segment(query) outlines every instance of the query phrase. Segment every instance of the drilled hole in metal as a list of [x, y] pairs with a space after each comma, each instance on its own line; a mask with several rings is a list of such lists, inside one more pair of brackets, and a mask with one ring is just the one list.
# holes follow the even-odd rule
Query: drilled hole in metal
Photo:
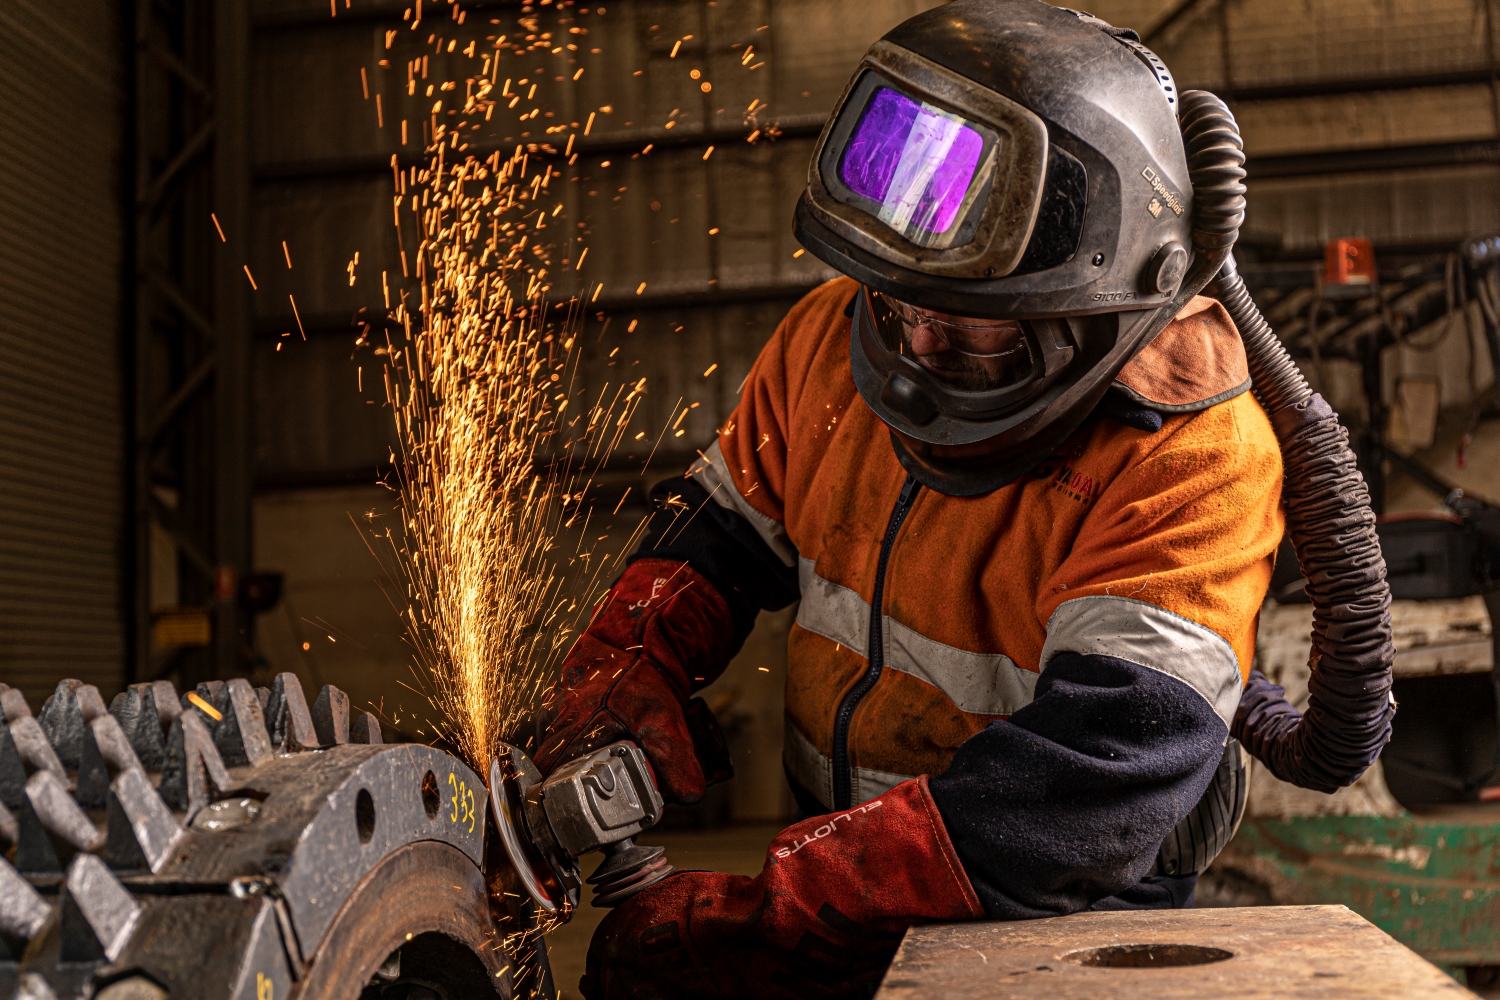
[[1234, 953], [1221, 949], [1201, 946], [1174, 944], [1133, 944], [1081, 950], [1062, 956], [1065, 960], [1084, 966], [1108, 968], [1161, 968], [1210, 964], [1232, 958]]
[[375, 829], [376, 819], [375, 805], [372, 797], [367, 789], [360, 789], [356, 799], [356, 821], [358, 834], [361, 844], [367, 844], [372, 837]]
[[436, 778], [432, 771], [427, 771], [422, 779], [421, 794], [424, 809], [429, 820], [435, 819], [440, 808], [441, 798]]

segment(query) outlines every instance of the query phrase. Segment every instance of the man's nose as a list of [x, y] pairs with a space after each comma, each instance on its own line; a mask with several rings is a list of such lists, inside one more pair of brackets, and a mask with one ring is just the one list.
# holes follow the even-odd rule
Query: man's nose
[[949, 349], [949, 345], [935, 332], [931, 324], [921, 323], [914, 327], [911, 333], [911, 348], [914, 354], [919, 355], [935, 354]]

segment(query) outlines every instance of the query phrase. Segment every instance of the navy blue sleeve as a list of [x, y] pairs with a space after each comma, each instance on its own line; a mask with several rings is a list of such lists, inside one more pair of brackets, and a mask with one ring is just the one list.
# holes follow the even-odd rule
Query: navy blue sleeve
[[729, 604], [734, 623], [733, 649], [737, 652], [751, 629], [759, 609], [780, 610], [800, 597], [796, 567], [785, 565], [745, 518], [711, 499], [707, 491], [694, 479], [673, 478], [658, 483], [650, 493], [651, 517], [646, 536], [628, 562], [644, 558], [672, 559], [687, 563], [710, 582]]
[[1037, 684], [1034, 701], [1005, 720], [995, 721], [960, 746], [948, 771], [930, 779], [930, 789], [957, 852], [988, 915], [995, 919], [1031, 919], [1099, 908], [1184, 905], [1193, 885], [1142, 883], [1165, 837], [1199, 800], [1216, 771], [1228, 729], [1206, 700], [1188, 685], [1161, 672], [1115, 657], [1061, 653], [1048, 663]]

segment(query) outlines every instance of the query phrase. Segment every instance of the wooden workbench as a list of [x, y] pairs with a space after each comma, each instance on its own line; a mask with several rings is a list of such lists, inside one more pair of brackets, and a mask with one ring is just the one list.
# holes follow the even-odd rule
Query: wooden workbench
[[1344, 906], [1290, 906], [1195, 910], [1088, 913], [1034, 921], [962, 923], [911, 928], [877, 994], [875, 1000], [969, 1000], [1000, 998], [1060, 1000], [1227, 998], [1342, 998], [1418, 1000], [1474, 996], [1444, 973]]

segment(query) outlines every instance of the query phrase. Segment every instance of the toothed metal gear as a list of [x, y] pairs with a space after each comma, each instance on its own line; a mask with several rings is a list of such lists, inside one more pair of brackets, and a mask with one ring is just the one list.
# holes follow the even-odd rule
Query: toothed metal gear
[[422, 991], [440, 998], [553, 996], [544, 948], [521, 933], [534, 923], [489, 821], [484, 782], [460, 760], [431, 746], [385, 743], [378, 719], [362, 711], [352, 720], [348, 696], [325, 686], [310, 707], [295, 674], [258, 689], [243, 680], [205, 683], [183, 696], [168, 682], [132, 685], [107, 707], [94, 686], [65, 680], [35, 715], [17, 690], [0, 688], [0, 998], [135, 1000], [403, 1000]]

